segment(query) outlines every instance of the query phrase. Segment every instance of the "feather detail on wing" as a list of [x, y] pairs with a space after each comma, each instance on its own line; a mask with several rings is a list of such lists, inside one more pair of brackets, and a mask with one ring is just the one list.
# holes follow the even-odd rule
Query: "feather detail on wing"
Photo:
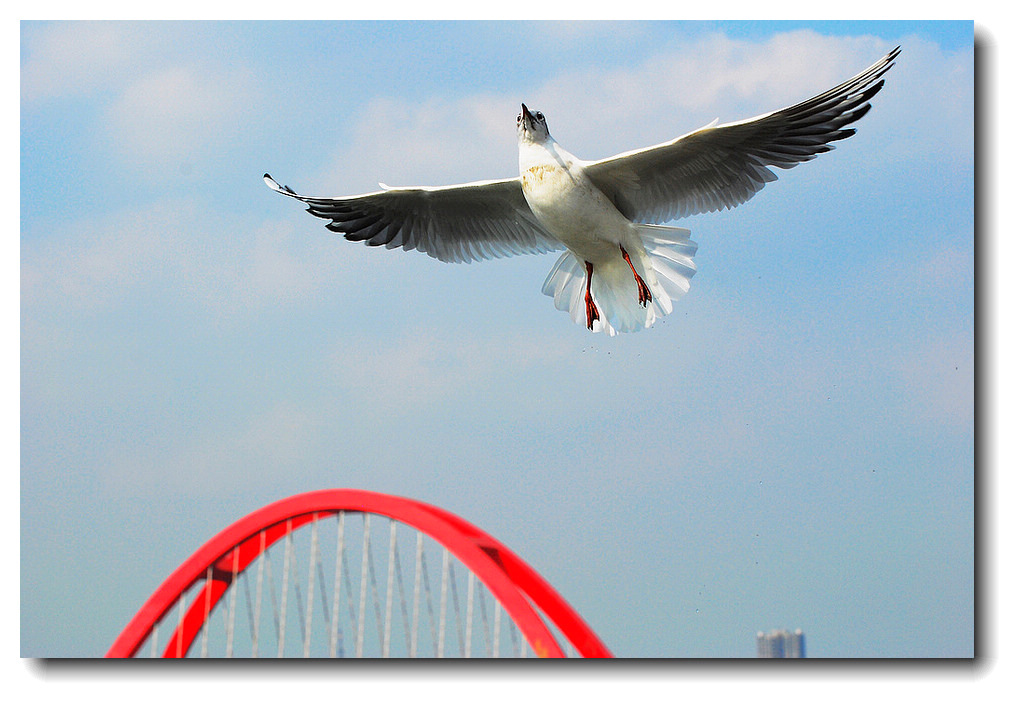
[[385, 188], [381, 191], [361, 195], [333, 198], [302, 196], [265, 174], [264, 179], [269, 187], [280, 193], [304, 202], [312, 215], [329, 220], [326, 228], [342, 234], [350, 241], [363, 241], [368, 245], [421, 251], [444, 262], [463, 262], [523, 254], [548, 252], [562, 247], [537, 221], [525, 200], [518, 178], [469, 183], [444, 187]]
[[852, 136], [856, 130], [846, 127], [864, 116], [870, 108], [869, 100], [883, 87], [882, 76], [892, 65], [900, 50], [898, 46], [885, 57], [855, 77], [815, 97], [785, 109], [744, 121], [720, 125], [712, 124], [669, 142], [586, 164], [585, 173], [626, 217], [635, 222], [661, 223], [694, 214], [731, 208], [745, 202], [776, 177], [768, 166], [787, 169], [832, 149], [830, 143]]

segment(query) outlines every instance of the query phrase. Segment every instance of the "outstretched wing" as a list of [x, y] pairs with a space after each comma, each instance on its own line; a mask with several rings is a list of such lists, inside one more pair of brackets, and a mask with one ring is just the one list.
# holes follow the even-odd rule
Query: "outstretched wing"
[[856, 130], [845, 127], [862, 117], [870, 108], [869, 100], [883, 87], [882, 75], [890, 68], [900, 51], [899, 46], [862, 73], [826, 92], [788, 108], [744, 121], [720, 125], [713, 124], [666, 143], [588, 163], [584, 168], [587, 175], [627, 218], [639, 222], [660, 223], [694, 214], [731, 208], [748, 200], [769, 182], [777, 178], [768, 166], [788, 169], [833, 148], [829, 143], [852, 136]]
[[325, 226], [352, 241], [363, 241], [370, 245], [421, 251], [444, 262], [462, 262], [522, 254], [545, 252], [563, 248], [537, 221], [525, 199], [518, 179], [479, 182], [443, 187], [388, 188], [368, 194], [334, 198], [301, 196], [287, 187], [283, 187], [267, 174], [263, 176], [268, 186], [280, 193], [304, 202], [311, 214], [331, 221]]

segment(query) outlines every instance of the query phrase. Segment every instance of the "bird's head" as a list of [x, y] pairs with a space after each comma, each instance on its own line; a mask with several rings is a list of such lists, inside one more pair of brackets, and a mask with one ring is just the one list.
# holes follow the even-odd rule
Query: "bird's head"
[[517, 117], [517, 129], [520, 143], [544, 143], [550, 136], [544, 115], [539, 111], [533, 112], [529, 111], [525, 104], [522, 104], [522, 111]]

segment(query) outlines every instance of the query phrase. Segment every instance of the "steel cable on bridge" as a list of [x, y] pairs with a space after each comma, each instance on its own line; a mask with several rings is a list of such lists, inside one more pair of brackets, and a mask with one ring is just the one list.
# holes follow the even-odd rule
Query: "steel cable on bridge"
[[[444, 657], [463, 656], [611, 657], [608, 649], [564, 599], [537, 573], [501, 543], [473, 525], [443, 509], [414, 500], [361, 490], [333, 489], [302, 494], [275, 502], [235, 522], [208, 541], [174, 571], [144, 604], [113, 643], [106, 657], [158, 656], [189, 657], [198, 635], [198, 656], [234, 656], [240, 603], [244, 605], [242, 632], [248, 627], [252, 656], [421, 656]], [[345, 534], [349, 516], [362, 519], [362, 543], [351, 544]], [[414, 558], [410, 616], [401, 556]], [[323, 553], [322, 539], [334, 524], [335, 557]], [[350, 551], [358, 556], [358, 591], [353, 592]], [[386, 568], [383, 605], [375, 568]], [[314, 620], [315, 594], [319, 594], [323, 623]], [[439, 598], [432, 595], [431, 575], [439, 580]], [[328, 600], [325, 566], [333, 581]], [[394, 621], [396, 597], [402, 622]], [[275, 566], [280, 570], [280, 593], [275, 580]], [[224, 623], [210, 621], [219, 610]], [[262, 608], [269, 601], [272, 618]], [[170, 631], [163, 648], [158, 641]], [[372, 605], [373, 621], [366, 622]], [[240, 578], [244, 593], [237, 593]], [[294, 589], [294, 604], [287, 598]]]

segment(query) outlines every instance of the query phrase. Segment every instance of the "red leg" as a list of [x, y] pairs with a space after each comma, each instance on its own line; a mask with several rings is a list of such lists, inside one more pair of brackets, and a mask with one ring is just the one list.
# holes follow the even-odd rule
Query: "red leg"
[[648, 286], [638, 274], [634, 267], [628, 254], [624, 248], [620, 244], [620, 250], [623, 257], [631, 269], [638, 285], [638, 296], [640, 305], [646, 307], [648, 303], [652, 301], [652, 296]]
[[593, 330], [593, 325], [596, 320], [600, 319], [600, 316], [591, 294], [591, 283], [593, 271], [593, 264], [589, 262], [585, 262], [587, 277], [585, 296], [585, 300], [587, 319], [587, 323], [588, 329]]

